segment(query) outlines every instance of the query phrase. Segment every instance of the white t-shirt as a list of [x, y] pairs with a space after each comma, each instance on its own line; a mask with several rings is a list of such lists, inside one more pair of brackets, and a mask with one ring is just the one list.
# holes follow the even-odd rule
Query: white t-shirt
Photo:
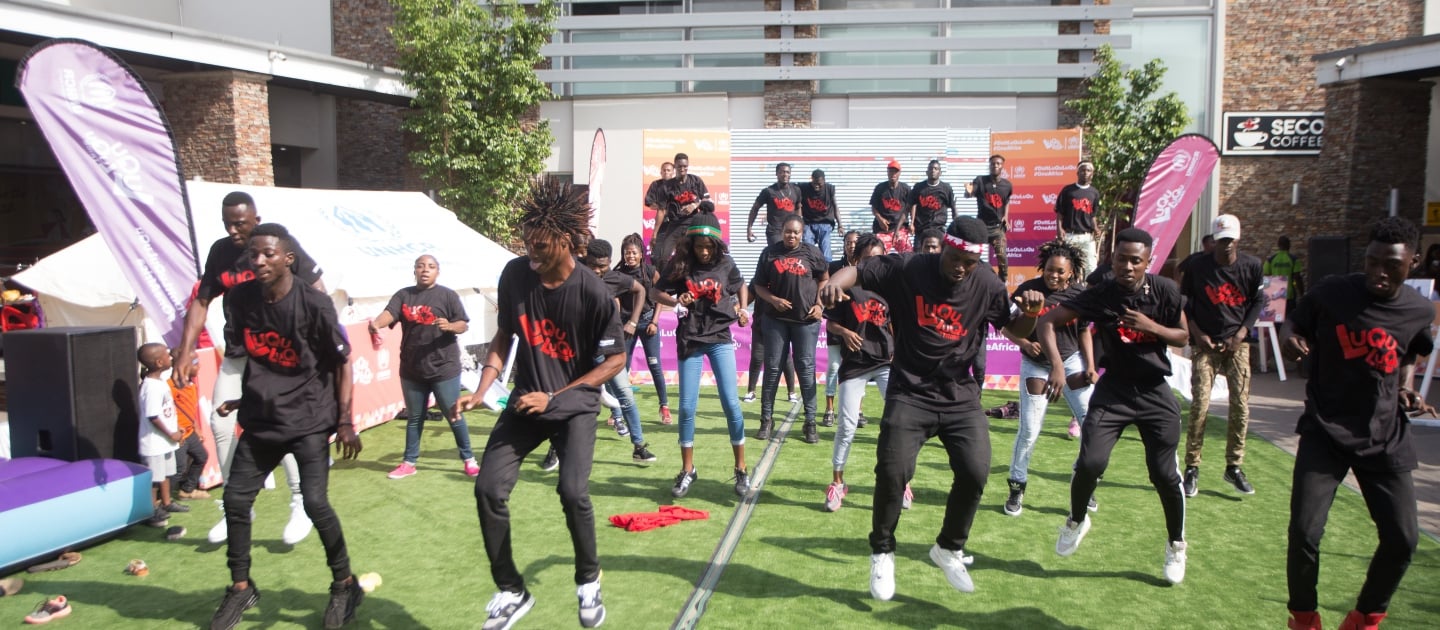
[[169, 387], [164, 380], [153, 378], [142, 378], [139, 396], [142, 415], [139, 436], [139, 454], [143, 456], [161, 455], [178, 450], [178, 445], [170, 440], [169, 436], [160, 432], [154, 425], [150, 418], [158, 417], [169, 433], [178, 432], [178, 423], [173, 396]]

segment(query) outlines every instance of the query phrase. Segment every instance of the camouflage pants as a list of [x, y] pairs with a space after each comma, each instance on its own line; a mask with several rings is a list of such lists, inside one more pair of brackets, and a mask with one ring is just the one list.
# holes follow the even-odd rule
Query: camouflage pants
[[1186, 447], [1186, 467], [1199, 467], [1205, 435], [1206, 422], [1214, 379], [1218, 371], [1227, 378], [1229, 406], [1226, 453], [1226, 465], [1240, 466], [1243, 462], [1248, 420], [1248, 403], [1251, 375], [1248, 344], [1241, 343], [1235, 348], [1225, 351], [1207, 350], [1192, 344], [1192, 397]]

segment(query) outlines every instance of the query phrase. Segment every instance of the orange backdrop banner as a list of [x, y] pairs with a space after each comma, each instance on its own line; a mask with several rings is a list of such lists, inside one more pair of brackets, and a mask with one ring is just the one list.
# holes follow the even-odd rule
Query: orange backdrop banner
[[[730, 135], [728, 131], [674, 130], [644, 130], [642, 198], [652, 182], [660, 177], [662, 163], [672, 162], [676, 153], [686, 153], [689, 158], [689, 174], [699, 176], [705, 183], [722, 229], [722, 238], [729, 243], [730, 207]], [[648, 246], [653, 234], [656, 219], [654, 210], [642, 206], [644, 230], [642, 234]]]
[[1063, 187], [1074, 182], [1076, 166], [1081, 156], [1081, 132], [1077, 129], [1042, 131], [996, 132], [991, 135], [992, 153], [1005, 156], [1005, 174], [1012, 181], [1013, 190], [1008, 213], [1012, 225], [1007, 235], [1009, 273], [1008, 284], [1012, 290], [1022, 282], [1037, 276], [1037, 254], [1040, 245], [1057, 237], [1057, 221], [1054, 212], [1055, 199]]

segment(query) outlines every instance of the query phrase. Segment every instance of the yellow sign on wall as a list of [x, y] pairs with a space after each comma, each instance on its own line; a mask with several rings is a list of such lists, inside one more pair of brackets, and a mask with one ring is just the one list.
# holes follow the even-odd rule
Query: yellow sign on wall
[[1425, 227], [1440, 227], [1440, 202], [1431, 201], [1426, 203]]

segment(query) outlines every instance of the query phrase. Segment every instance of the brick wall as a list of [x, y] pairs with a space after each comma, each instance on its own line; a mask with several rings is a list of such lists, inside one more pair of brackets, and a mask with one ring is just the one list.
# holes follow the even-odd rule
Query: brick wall
[[[406, 141], [400, 127], [406, 108], [357, 99], [336, 98], [337, 177], [340, 188], [379, 190], [422, 190], [419, 179], [407, 158]], [[394, 66], [398, 57], [387, 28], [393, 23], [393, 11], [388, 0], [331, 0], [333, 55], [379, 66]]]
[[215, 71], [171, 74], [163, 79], [165, 97], [163, 106], [172, 127], [184, 177], [191, 178], [198, 176], [208, 181], [254, 185], [274, 185], [274, 177], [272, 165], [267, 76], [234, 71]]
[[[1397, 140], [1425, 137], [1426, 115], [1417, 115], [1416, 108], [1428, 110], [1428, 99], [1403, 86], [1380, 82], [1346, 83], [1324, 88], [1315, 85], [1313, 54], [1421, 35], [1425, 0], [1363, 0], [1319, 2], [1276, 2], [1272, 0], [1228, 0], [1227, 8], [1223, 111], [1325, 111], [1327, 125], [1322, 152], [1317, 156], [1225, 156], [1220, 164], [1220, 212], [1238, 215], [1245, 228], [1245, 249], [1263, 258], [1273, 251], [1277, 236], [1288, 234], [1301, 254], [1309, 237], [1341, 235], [1352, 237], [1351, 267], [1358, 266], [1358, 249], [1363, 243], [1366, 224], [1386, 214], [1389, 188], [1400, 187], [1402, 206], [1418, 207], [1423, 193], [1424, 144]], [[1300, 204], [1291, 206], [1292, 185], [1301, 184]]]
[[[1057, 127], [1063, 129], [1081, 126], [1081, 118], [1078, 113], [1065, 105], [1065, 101], [1081, 97], [1083, 93], [1083, 79], [1057, 79], [1057, 104], [1058, 110]], [[1081, 33], [1081, 22], [1073, 21], [1060, 21], [1058, 25], [1058, 35], [1073, 35]], [[1057, 62], [1062, 63], [1080, 63], [1080, 50], [1059, 50]], [[1111, 33], [1109, 20], [1094, 21], [1092, 32], [1096, 34], [1107, 34]], [[1080, 0], [1052, 0], [1053, 4], [1061, 6], [1076, 6], [1082, 4]], [[1112, 0], [1094, 0], [1094, 5], [1110, 5]]]
[[[811, 124], [811, 101], [816, 92], [816, 83], [812, 81], [766, 81], [764, 87], [764, 112], [766, 128], [809, 128]], [[793, 66], [814, 66], [818, 61], [814, 53], [793, 54]], [[795, 25], [795, 38], [816, 38], [818, 28], [814, 25]], [[794, 0], [795, 11], [814, 11], [818, 9], [818, 0]], [[778, 39], [781, 35], [781, 26], [766, 26], [765, 33], [766, 39]], [[775, 53], [766, 53], [765, 60], [766, 66], [779, 66], [781, 56]], [[781, 0], [765, 0], [766, 11], [781, 11]]]

